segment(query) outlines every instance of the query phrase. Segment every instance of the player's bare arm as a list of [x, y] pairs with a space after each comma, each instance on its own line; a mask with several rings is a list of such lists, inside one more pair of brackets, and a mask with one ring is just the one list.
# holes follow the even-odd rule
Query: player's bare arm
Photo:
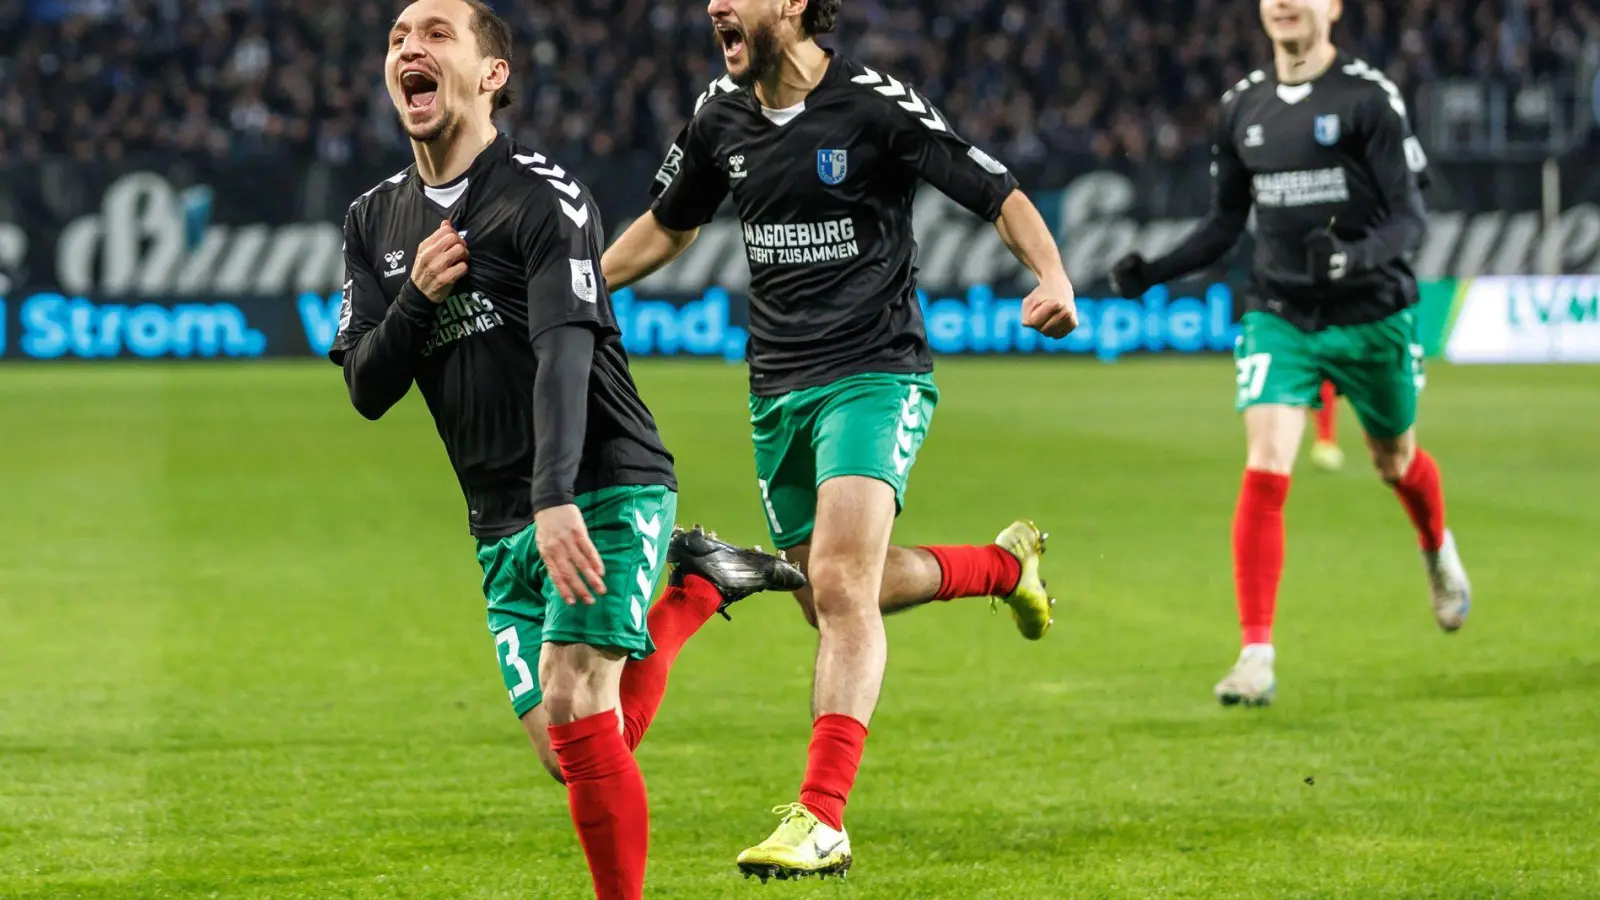
[[698, 235], [699, 229], [675, 230], [664, 226], [656, 217], [653, 211], [648, 210], [627, 228], [605, 252], [602, 258], [602, 275], [608, 287], [614, 290], [622, 289], [648, 276], [669, 263], [690, 246]]
[[1073, 288], [1065, 272], [1057, 243], [1038, 210], [1019, 188], [1007, 195], [995, 225], [1002, 240], [1011, 251], [1038, 279], [1038, 285], [1023, 301], [1023, 324], [1053, 338], [1064, 337], [1076, 328], [1078, 321]]

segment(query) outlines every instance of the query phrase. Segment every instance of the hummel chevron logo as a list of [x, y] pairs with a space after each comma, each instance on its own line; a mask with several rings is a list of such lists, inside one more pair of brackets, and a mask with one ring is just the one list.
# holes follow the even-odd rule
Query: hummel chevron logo
[[635, 524], [639, 531], [653, 541], [660, 536], [661, 525], [659, 515], [654, 515], [648, 520], [643, 517], [642, 513], [635, 510]]
[[927, 104], [913, 91], [908, 88], [895, 78], [883, 75], [870, 68], [864, 67], [865, 74], [853, 77], [851, 82], [873, 87], [878, 93], [891, 98], [906, 97], [902, 100], [896, 100], [899, 106], [916, 116], [923, 125], [933, 131], [947, 131], [947, 126], [937, 111]]
[[[541, 154], [530, 155], [514, 155], [513, 159], [544, 178], [555, 189], [573, 200], [578, 200], [582, 190], [577, 183], [566, 180], [569, 175], [559, 166], [551, 163]], [[585, 228], [589, 219], [588, 207], [581, 203], [576, 205], [560, 199], [559, 204], [563, 213], [580, 229]]]
[[891, 451], [897, 473], [903, 475], [910, 465], [913, 452], [914, 430], [921, 422], [920, 399], [920, 389], [913, 384], [901, 406], [895, 444]]
[[635, 629], [643, 628], [644, 612], [642, 599], [652, 596], [659, 559], [658, 539], [661, 531], [661, 521], [659, 512], [646, 520], [640, 511], [635, 510], [635, 524], [642, 538], [641, 544], [646, 560], [646, 567], [636, 570], [636, 582], [640, 592], [633, 597], [630, 609]]
[[738, 89], [730, 77], [725, 75], [710, 84], [705, 92], [699, 95], [694, 107], [694, 112], [698, 113], [701, 107], [709, 100], [720, 93], [730, 93]]

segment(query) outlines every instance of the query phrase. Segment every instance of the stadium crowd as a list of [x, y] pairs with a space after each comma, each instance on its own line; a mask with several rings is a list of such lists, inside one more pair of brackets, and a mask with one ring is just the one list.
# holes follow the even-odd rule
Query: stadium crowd
[[[336, 162], [401, 154], [404, 144], [382, 86], [383, 36], [399, 0], [0, 0], [0, 161], [63, 154], [90, 161], [147, 153], [197, 153], [236, 158], [290, 154]], [[1180, 157], [1205, 143], [1206, 126], [1221, 90], [1267, 58], [1254, 3], [1234, 0], [846, 0], [833, 46], [907, 79], [943, 109], [965, 135], [1018, 165], [1062, 153], [1136, 159]], [[506, 121], [519, 138], [569, 157], [657, 156], [688, 114], [699, 91], [720, 73], [720, 60], [702, 0], [494, 0], [518, 34], [514, 81], [522, 99]], [[1429, 79], [1451, 76], [1535, 78], [1577, 69], [1584, 44], [1600, 38], [1598, 0], [1348, 0], [1337, 38], [1350, 51], [1385, 69], [1409, 93]]]

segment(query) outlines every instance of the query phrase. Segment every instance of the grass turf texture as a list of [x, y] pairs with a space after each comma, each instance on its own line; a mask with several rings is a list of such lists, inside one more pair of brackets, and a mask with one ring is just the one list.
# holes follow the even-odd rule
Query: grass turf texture
[[[938, 375], [943, 395], [896, 534], [900, 542], [985, 541], [1015, 516], [1034, 516], [1053, 533], [1046, 574], [1061, 600], [1052, 634], [1030, 645], [980, 600], [935, 606], [890, 619], [890, 673], [848, 819], [859, 862], [847, 882], [759, 885], [739, 879], [732, 858], [776, 824], [766, 809], [794, 798], [804, 766], [812, 635], [786, 597], [754, 598], [712, 623], [684, 649], [659, 720], [638, 752], [651, 790], [653, 829], [648, 895], [661, 898], [1512, 897], [1594, 896], [1600, 889], [1600, 649], [1596, 534], [1600, 532], [1600, 369], [1431, 367], [1421, 432], [1439, 460], [1477, 603], [1463, 633], [1444, 637], [1434, 627], [1414, 539], [1400, 506], [1363, 467], [1353, 418], [1344, 410], [1345, 474], [1300, 473], [1290, 494], [1288, 563], [1279, 610], [1279, 705], [1265, 711], [1222, 710], [1209, 691], [1236, 654], [1228, 526], [1244, 448], [1227, 360], [1175, 362], [947, 361]], [[255, 365], [0, 369], [0, 895], [9, 898], [592, 897], [562, 791], [543, 774], [506, 708], [459, 493], [417, 396], [375, 426], [357, 417], [330, 365]], [[683, 523], [701, 521], [742, 542], [765, 541], [747, 440], [742, 368], [647, 361], [636, 374], [681, 465]]]

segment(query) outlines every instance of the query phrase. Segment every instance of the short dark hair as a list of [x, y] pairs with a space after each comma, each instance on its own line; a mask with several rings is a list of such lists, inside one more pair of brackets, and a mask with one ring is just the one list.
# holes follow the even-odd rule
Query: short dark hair
[[[509, 68], [513, 57], [513, 37], [510, 25], [484, 0], [463, 0], [472, 11], [471, 29], [476, 37], [479, 51], [483, 56], [506, 60]], [[516, 101], [515, 90], [510, 87], [509, 83], [494, 93], [492, 109], [497, 112], [511, 106]]]
[[801, 27], [807, 37], [814, 37], [821, 34], [831, 33], [835, 30], [842, 0], [809, 0], [802, 14]]

